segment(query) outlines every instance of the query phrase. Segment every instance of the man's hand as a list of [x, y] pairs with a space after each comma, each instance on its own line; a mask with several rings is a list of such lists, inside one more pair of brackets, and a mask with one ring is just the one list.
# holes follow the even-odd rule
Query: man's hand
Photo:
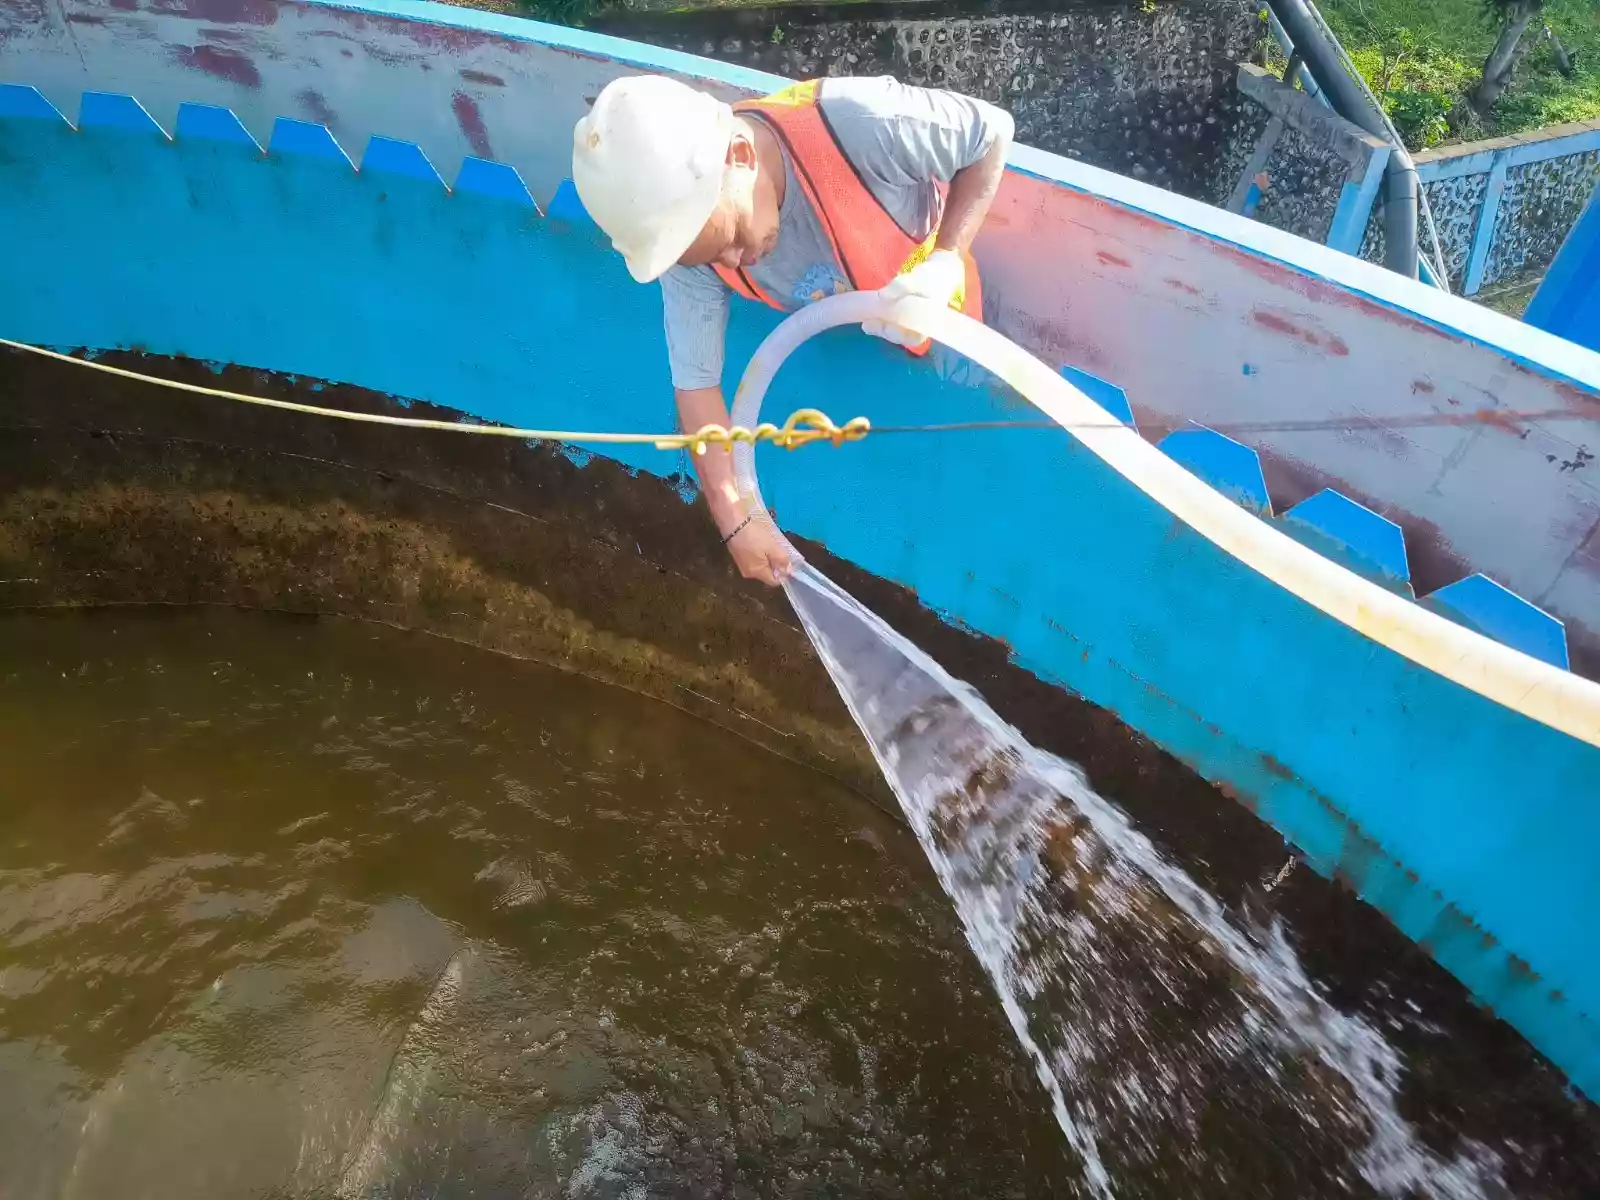
[[[712, 517], [728, 551], [743, 576], [776, 587], [793, 569], [790, 552], [767, 515], [759, 510], [747, 521], [746, 506], [735, 481], [732, 454], [720, 447], [710, 447], [705, 453], [691, 456]], [[719, 387], [676, 391], [680, 429], [695, 430], [712, 423], [727, 425], [730, 417]]]
[[[886, 301], [909, 296], [930, 300], [941, 307], [950, 306], [965, 284], [966, 268], [961, 254], [957, 250], [936, 249], [924, 261], [893, 280], [877, 294]], [[864, 332], [901, 346], [916, 347], [926, 340], [925, 335], [878, 319], [862, 322]]]
[[776, 587], [793, 571], [793, 562], [786, 544], [776, 529], [764, 515], [758, 515], [728, 540], [727, 547], [742, 576]]

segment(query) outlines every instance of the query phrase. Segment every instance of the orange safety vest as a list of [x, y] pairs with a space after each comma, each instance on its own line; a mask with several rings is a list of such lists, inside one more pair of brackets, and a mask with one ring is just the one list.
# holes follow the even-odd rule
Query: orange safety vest
[[[825, 235], [853, 290], [878, 290], [928, 257], [935, 247], [937, 229], [920, 243], [904, 231], [872, 194], [842, 150], [819, 104], [822, 80], [804, 81], [767, 97], [736, 103], [734, 111], [760, 114], [787, 151], [799, 186], [818, 216]], [[784, 307], [762, 289], [744, 269], [712, 264], [718, 275], [737, 294], [784, 311]], [[978, 320], [982, 319], [981, 287], [975, 261], [963, 250], [967, 281], [951, 306]], [[916, 355], [926, 354], [929, 342], [910, 349]]]

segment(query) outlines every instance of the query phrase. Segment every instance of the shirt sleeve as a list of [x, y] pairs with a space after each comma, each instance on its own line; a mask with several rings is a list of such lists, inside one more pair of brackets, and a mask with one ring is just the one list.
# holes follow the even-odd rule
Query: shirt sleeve
[[711, 269], [703, 267], [672, 267], [661, 278], [664, 326], [673, 386], [679, 390], [694, 390], [720, 386], [724, 367], [725, 337], [730, 305], [730, 291]]
[[984, 101], [949, 91], [911, 86], [887, 77], [832, 78], [823, 84], [822, 109], [840, 145], [875, 192], [879, 183], [892, 190], [948, 182], [956, 173], [985, 157], [999, 136], [1011, 137], [1015, 125], [1009, 113]]

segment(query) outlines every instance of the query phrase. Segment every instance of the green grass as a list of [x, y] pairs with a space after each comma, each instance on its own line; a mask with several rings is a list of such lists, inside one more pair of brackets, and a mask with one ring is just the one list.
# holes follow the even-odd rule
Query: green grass
[[[1451, 140], [1499, 136], [1548, 125], [1600, 117], [1600, 0], [1547, 0], [1543, 16], [1530, 25], [1514, 78], [1489, 122], [1469, 120], [1454, 134], [1449, 126], [1452, 109], [1459, 118], [1468, 112], [1463, 94], [1479, 80], [1482, 64], [1497, 36], [1478, 0], [1322, 0], [1323, 13], [1413, 151]], [[1557, 70], [1549, 44], [1538, 37], [1542, 24], [1548, 24], [1575, 60], [1576, 72], [1570, 79]]]

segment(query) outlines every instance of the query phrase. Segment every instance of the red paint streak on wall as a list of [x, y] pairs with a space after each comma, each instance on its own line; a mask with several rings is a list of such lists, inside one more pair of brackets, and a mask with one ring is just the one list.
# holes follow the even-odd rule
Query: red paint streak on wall
[[323, 95], [317, 90], [308, 88], [297, 93], [296, 100], [313, 120], [332, 129], [336, 124], [336, 116]]
[[172, 53], [174, 60], [184, 66], [244, 87], [259, 88], [262, 77], [251, 59], [239, 51], [223, 47], [203, 45], [196, 47], [174, 46]]
[[1600, 396], [1561, 380], [1552, 380], [1521, 362], [1513, 361], [1509, 364], [1513, 370], [1522, 376], [1538, 380], [1551, 388], [1558, 403], [1575, 413], [1583, 416], [1587, 419], [1600, 419]]
[[[1406, 335], [1421, 334], [1454, 347], [1473, 347], [1473, 343], [1461, 334], [1249, 250], [1184, 229], [1148, 213], [1017, 172], [1007, 172], [994, 208], [1025, 236], [1062, 247], [1081, 245], [1085, 236], [1113, 238], [1159, 255], [1163, 244], [1181, 238], [1182, 256], [1202, 258], [1252, 275], [1274, 288], [1302, 298], [1314, 306], [1350, 313], [1403, 331]], [[1549, 373], [1508, 358], [1505, 363], [1515, 372], [1538, 382], [1556, 402], [1585, 417], [1600, 418], [1600, 395], [1593, 389], [1550, 377]], [[1339, 337], [1325, 333], [1327, 352], [1340, 358], [1349, 354], [1349, 346]], [[1183, 280], [1166, 279], [1167, 286], [1184, 291]], [[1499, 353], [1492, 347], [1483, 347], [1487, 354]]]
[[1258, 309], [1252, 311], [1252, 319], [1256, 325], [1271, 332], [1300, 341], [1311, 347], [1325, 350], [1336, 358], [1349, 356], [1349, 346], [1340, 338], [1325, 331], [1314, 332], [1271, 312]]
[[1472, 414], [1476, 422], [1488, 426], [1507, 432], [1521, 439], [1527, 439], [1529, 431], [1506, 414], [1494, 409], [1482, 409]]
[[1118, 255], [1103, 250], [1096, 253], [1097, 259], [1103, 264], [1127, 269], [1132, 265], [1130, 261]]
[[1298, 340], [1314, 347], [1321, 347], [1320, 339], [1314, 334], [1275, 314], [1258, 310], [1252, 312], [1252, 318], [1255, 324], [1271, 332]]
[[1199, 289], [1177, 278], [1168, 277], [1164, 279], [1164, 283], [1170, 288], [1180, 291], [1192, 296], [1199, 296], [1201, 293]]
[[[1600, 634], [1586, 630], [1574, 616], [1563, 613], [1557, 605], [1545, 601], [1541, 604], [1554, 616], [1565, 621], [1567, 632], [1570, 664], [1572, 672], [1593, 680], [1600, 680]], [[1598, 521], [1570, 560], [1567, 569], [1600, 580], [1600, 521]]]
[[1417, 447], [1399, 432], [1382, 424], [1379, 419], [1371, 418], [1359, 425], [1338, 435], [1361, 446], [1371, 448], [1398, 462], [1409, 464], [1413, 461]]
[[[1324, 307], [1355, 312], [1407, 330], [1426, 333], [1452, 344], [1461, 344], [1463, 339], [1422, 319], [1395, 310], [1346, 289], [1240, 247], [1192, 233], [1148, 213], [1130, 209], [1107, 199], [1076, 193], [1043, 180], [1009, 173], [1001, 189], [998, 206], [1025, 228], [1027, 235], [1052, 241], [1063, 236], [1076, 242], [1085, 232], [1151, 248], [1180, 237], [1209, 257], [1251, 274], [1272, 286]], [[1311, 334], [1274, 329], [1340, 357], [1349, 355], [1349, 345], [1341, 338], [1327, 333]], [[1166, 280], [1168, 285], [1185, 291], [1184, 281]]]
[[[277, 22], [280, 9], [279, 0], [158, 0], [151, 7], [153, 11], [182, 18], [225, 25], [234, 24], [269, 26]], [[137, 9], [137, 0], [129, 0], [127, 11]]]
[[506, 82], [501, 76], [468, 68], [460, 69], [459, 75], [463, 80], [489, 86], [504, 87]]
[[1584, 630], [1575, 618], [1563, 615], [1560, 610], [1552, 607], [1551, 614], [1565, 621], [1568, 641], [1570, 669], [1573, 673], [1592, 680], [1600, 681], [1600, 639]]
[[1139, 211], [1128, 209], [1100, 198], [1070, 190], [1048, 181], [1016, 172], [1006, 172], [990, 216], [999, 215], [1027, 237], [1041, 236], [1052, 241], [1064, 238], [1071, 244], [1081, 244], [1085, 233], [1105, 235], [1107, 240], [1150, 249], [1182, 232], [1176, 226]]
[[1067, 363], [1092, 372], [1104, 372], [1109, 368], [1105, 355], [1097, 345], [1081, 340], [1070, 318], [1059, 320], [1047, 320], [1025, 311], [1007, 308], [1004, 315], [1006, 327], [1015, 331], [1015, 335], [1034, 348], [1040, 359], [1052, 365]]
[[481, 158], [492, 158], [493, 154], [486, 126], [476, 101], [465, 92], [457, 90], [452, 96], [452, 108], [461, 129], [476, 155]]
[[432, 24], [427, 22], [398, 19], [376, 18], [374, 26], [399, 34], [415, 45], [433, 51], [458, 54], [463, 51], [474, 49], [487, 43], [495, 43], [504, 49], [505, 41], [483, 31]]
[[1463, 338], [1420, 318], [1392, 309], [1338, 285], [1307, 275], [1298, 270], [1234, 246], [1219, 242], [1210, 242], [1209, 247], [1218, 256], [1265, 281], [1320, 305], [1356, 311], [1410, 331], [1421, 332], [1453, 344], [1462, 344]]
[[1572, 557], [1571, 565], [1582, 572], [1600, 578], [1600, 520], [1597, 520], [1586, 539]]
[[1417, 595], [1423, 595], [1471, 574], [1475, 568], [1457, 552], [1436, 524], [1409, 512], [1395, 504], [1386, 503], [1335, 475], [1313, 465], [1263, 446], [1257, 448], [1264, 476], [1276, 510], [1282, 512], [1325, 488], [1332, 488], [1400, 525], [1405, 534], [1408, 560], [1413, 585]]

